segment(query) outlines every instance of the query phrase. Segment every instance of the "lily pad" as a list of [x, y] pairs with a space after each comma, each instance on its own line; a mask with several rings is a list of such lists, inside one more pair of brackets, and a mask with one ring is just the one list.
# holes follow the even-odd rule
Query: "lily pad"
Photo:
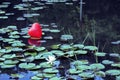
[[40, 52], [41, 51], [45, 50], [47, 48], [43, 47], [34, 47], [34, 49]]
[[108, 76], [109, 75], [115, 76], [120, 75], [120, 70], [114, 69], [110, 69], [112, 70], [108, 70], [105, 72]]
[[48, 62], [43, 62], [39, 64], [41, 67], [42, 68], [50, 68], [54, 66], [51, 64], [46, 63]]
[[98, 70], [106, 68], [105, 67], [103, 64], [99, 63], [95, 63], [90, 65], [91, 69], [96, 70], [97, 69]]
[[85, 70], [90, 70], [92, 68], [90, 66], [84, 65], [79, 65], [75, 67], [77, 68], [77, 69], [82, 71]]
[[77, 66], [85, 64], [88, 64], [89, 63], [88, 60], [77, 60], [71, 63], [76, 66]]
[[46, 68], [48, 69], [44, 69], [43, 72], [52, 74], [60, 72], [56, 69], [50, 68]]
[[12, 68], [16, 66], [17, 65], [12, 65], [5, 64], [1, 65], [1, 68], [5, 68], [4, 69], [8, 68]]
[[120, 68], [120, 63], [114, 63], [112, 64], [111, 65], [111, 66]]
[[86, 46], [82, 49], [84, 49], [92, 51], [97, 51], [99, 49], [95, 46]]
[[87, 51], [83, 50], [77, 50], [73, 52], [76, 54], [87, 54]]
[[104, 77], [106, 76], [105, 72], [101, 71], [99, 71], [95, 73], [97, 76]]
[[68, 50], [72, 48], [69, 44], [64, 44], [60, 46], [60, 49], [63, 50]]
[[11, 59], [16, 57], [16, 54], [4, 54], [2, 57], [6, 59]]
[[73, 47], [81, 49], [83, 49], [84, 45], [82, 44], [74, 44]]
[[61, 38], [60, 36], [61, 41], [66, 41], [74, 39], [73, 38], [73, 36], [71, 35], [64, 34], [66, 35], [61, 35]]
[[107, 60], [103, 60], [102, 63], [107, 65], [110, 64], [115, 63], [113, 61]]
[[61, 77], [53, 77], [48, 80], [62, 80]]
[[42, 80], [42, 78], [35, 76], [33, 76], [32, 75], [31, 80]]
[[10, 65], [14, 65], [20, 62], [17, 60], [6, 60], [5, 59], [4, 64]]
[[19, 66], [21, 68], [27, 69], [31, 69], [35, 67], [36, 65], [33, 63], [20, 63]]
[[83, 72], [79, 74], [80, 77], [85, 78], [93, 78], [94, 76], [94, 74], [90, 72]]
[[56, 75], [57, 74], [53, 74], [49, 73], [51, 74], [45, 73], [42, 75], [47, 78], [55, 77]]
[[102, 52], [96, 52], [95, 55], [98, 56], [102, 57], [106, 55], [106, 53]]
[[70, 69], [67, 71], [71, 74], [78, 74], [84, 71], [81, 70], [71, 69]]

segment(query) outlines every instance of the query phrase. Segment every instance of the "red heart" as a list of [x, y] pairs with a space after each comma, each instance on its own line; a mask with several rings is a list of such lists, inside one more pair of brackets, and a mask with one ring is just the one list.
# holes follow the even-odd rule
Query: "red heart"
[[31, 38], [36, 39], [40, 39], [42, 35], [42, 29], [40, 24], [38, 23], [34, 23], [30, 29], [28, 30], [28, 34], [29, 34]]

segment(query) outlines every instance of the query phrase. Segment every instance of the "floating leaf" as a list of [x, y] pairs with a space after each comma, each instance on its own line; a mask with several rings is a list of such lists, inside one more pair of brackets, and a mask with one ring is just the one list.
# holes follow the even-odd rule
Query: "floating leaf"
[[70, 69], [68, 70], [70, 74], [77, 74], [83, 72], [82, 70]]
[[11, 59], [16, 57], [16, 55], [14, 54], [4, 54], [2, 57], [6, 59]]
[[21, 68], [27, 69], [31, 69], [35, 67], [36, 65], [33, 63], [20, 63], [19, 66]]
[[95, 46], [86, 46], [82, 49], [90, 50], [91, 51], [95, 51], [99, 49]]
[[42, 80], [42, 78], [35, 76], [33, 76], [32, 75], [31, 80]]
[[73, 47], [81, 49], [85, 46], [82, 44], [74, 44]]
[[21, 74], [11, 74], [10, 76], [13, 78], [23, 78], [25, 76]]
[[59, 49], [60, 45], [61, 44], [58, 44], [54, 45], [56, 44], [50, 46], [52, 50], [53, 49]]
[[103, 60], [102, 63], [107, 65], [110, 64], [115, 63], [113, 61], [107, 60]]
[[102, 57], [106, 55], [106, 53], [102, 52], [96, 52], [95, 55], [98, 56]]
[[99, 63], [95, 63], [90, 65], [91, 69], [95, 70], [94, 69], [96, 70], [97, 68], [99, 70], [100, 69], [104, 69], [105, 67], [103, 64]]
[[11, 65], [17, 64], [19, 61], [17, 60], [6, 60], [5, 59], [4, 64]]
[[114, 63], [112, 64], [111, 65], [111, 66], [120, 68], [120, 63]]
[[48, 80], [61, 80], [61, 77], [53, 77]]
[[45, 50], [47, 48], [43, 47], [34, 47], [34, 49], [40, 52], [41, 51]]
[[60, 49], [63, 50], [68, 50], [72, 48], [69, 44], [64, 44], [60, 46]]
[[77, 66], [85, 64], [88, 64], [89, 63], [88, 60], [77, 60], [71, 63], [76, 66]]
[[73, 38], [73, 36], [71, 35], [64, 34], [66, 35], [61, 35], [61, 38], [60, 36], [61, 41], [66, 41], [74, 39]]
[[97, 76], [104, 77], [106, 76], [105, 72], [101, 71], [99, 71], [95, 73]]
[[42, 75], [47, 78], [55, 77], [56, 75], [57, 74], [53, 74], [49, 73], [51, 74], [45, 73]]
[[48, 69], [44, 69], [43, 72], [48, 73], [52, 73], [52, 74], [60, 72], [56, 69], [50, 68], [46, 68]]
[[84, 71], [82, 70], [90, 70], [92, 68], [90, 66], [84, 65], [80, 65], [76, 66], [76, 69]]
[[114, 69], [110, 69], [112, 70], [107, 70], [105, 73], [108, 75], [114, 75], [112, 76], [120, 75], [120, 70]]
[[12, 65], [5, 64], [1, 65], [1, 68], [5, 68], [4, 69], [8, 68], [12, 68], [16, 66], [17, 65]]
[[80, 77], [85, 78], [93, 78], [94, 76], [94, 74], [90, 72], [83, 72], [79, 74]]
[[39, 64], [42, 68], [49, 68], [54, 66], [51, 64], [46, 63], [48, 62], [43, 62]]
[[83, 50], [77, 50], [73, 52], [76, 54], [87, 54], [87, 51]]

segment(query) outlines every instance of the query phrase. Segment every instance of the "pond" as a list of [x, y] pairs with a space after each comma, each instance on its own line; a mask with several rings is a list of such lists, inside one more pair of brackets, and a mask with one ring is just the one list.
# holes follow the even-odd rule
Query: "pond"
[[[57, 80], [120, 80], [120, 36], [119, 29], [118, 24], [119, 26], [120, 19], [116, 14], [110, 20], [106, 15], [101, 17], [96, 17], [99, 15], [97, 11], [94, 12], [86, 10], [86, 5], [82, 7], [87, 11], [83, 11], [83, 21], [80, 25], [79, 18], [79, 1], [75, 0], [46, 0], [18, 0], [14, 1], [8, 0], [1, 0], [0, 5], [0, 24], [1, 22], [0, 31], [0, 80]], [[28, 31], [32, 25], [32, 24], [38, 22], [42, 27], [42, 39], [33, 39], [28, 35]], [[94, 15], [94, 19], [90, 17]], [[87, 5], [89, 1], [86, 0]], [[100, 19], [105, 18], [107, 19]], [[103, 27], [106, 26], [106, 28]], [[114, 24], [114, 29], [113, 27]]]

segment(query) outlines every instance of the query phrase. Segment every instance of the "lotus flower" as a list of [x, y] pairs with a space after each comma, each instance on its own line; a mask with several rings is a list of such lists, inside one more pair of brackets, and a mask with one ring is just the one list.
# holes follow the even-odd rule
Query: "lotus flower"
[[54, 55], [49, 55], [48, 58], [45, 59], [49, 62], [47, 63], [53, 64], [53, 63], [56, 59]]

